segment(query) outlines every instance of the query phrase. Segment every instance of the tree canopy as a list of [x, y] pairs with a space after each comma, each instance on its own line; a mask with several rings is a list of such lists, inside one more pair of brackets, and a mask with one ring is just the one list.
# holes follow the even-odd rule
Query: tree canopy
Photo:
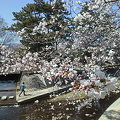
[[[57, 42], [61, 39], [65, 39], [66, 38], [68, 34], [68, 23], [69, 19], [68, 17], [69, 13], [65, 7], [64, 8], [65, 3], [60, 1], [52, 2], [38, 1], [34, 2], [36, 3], [28, 4], [24, 7], [22, 9], [20, 12], [13, 12], [14, 18], [17, 22], [12, 25], [9, 29], [16, 31], [22, 38], [21, 42], [26, 46], [33, 50], [40, 49], [44, 46], [54, 44], [52, 43]], [[57, 39], [60, 38], [59, 40]], [[66, 30], [67, 32], [65, 32]]]
[[[119, 24], [120, 26], [119, 19], [119, 1], [117, 0], [104, 0], [106, 1], [96, 0], [94, 1], [90, 0], [86, 2], [83, 2], [77, 1], [77, 8], [73, 1], [66, 2], [66, 3], [60, 0], [52, 1], [34, 0], [35, 2], [31, 4], [27, 4], [20, 12], [13, 12], [15, 23], [9, 28], [17, 32], [19, 36], [23, 37], [22, 38], [21, 42], [31, 50], [36, 51], [46, 47], [46, 45], [53, 45], [55, 44], [57, 46], [59, 42], [67, 41], [67, 39], [71, 39], [73, 48], [77, 48], [79, 49], [83, 48], [96, 47], [109, 48], [114, 47], [119, 44]], [[72, 16], [74, 13], [74, 17]], [[73, 8], [76, 7], [75, 9]], [[72, 17], [69, 16], [71, 15]], [[60, 44], [63, 45], [65, 44]]]
[[89, 46], [96, 47], [110, 47], [114, 45], [112, 44], [117, 44], [119, 37], [119, 19], [117, 18], [119, 15], [117, 11], [114, 11], [118, 9], [118, 3], [116, 2], [110, 2], [106, 3], [106, 2], [101, 3], [101, 2], [98, 4], [92, 1], [88, 1], [90, 2], [86, 2], [82, 7], [82, 9], [77, 15], [74, 19], [76, 26], [75, 35], [78, 42], [79, 40], [79, 45], [83, 47], [91, 47]]

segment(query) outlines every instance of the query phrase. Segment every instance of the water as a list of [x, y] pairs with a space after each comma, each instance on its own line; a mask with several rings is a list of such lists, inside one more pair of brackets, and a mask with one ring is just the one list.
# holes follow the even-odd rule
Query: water
[[16, 87], [15, 83], [13, 83], [15, 82], [10, 80], [8, 81], [0, 81], [0, 90], [7, 90], [5, 89], [9, 90], [17, 88]]
[[15, 96], [16, 94], [15, 90], [16, 92], [16, 85], [14, 81], [10, 80], [8, 81], [0, 81], [0, 97], [3, 96]]
[[96, 105], [92, 103], [92, 107], [88, 106], [85, 107], [81, 109], [78, 108], [81, 106], [81, 102], [78, 102], [78, 100], [71, 101], [67, 100], [54, 102], [50, 102], [49, 99], [45, 100], [43, 100], [39, 103], [38, 104], [34, 103], [27, 104], [25, 105], [21, 105], [5, 106], [1, 106], [0, 109], [0, 120], [97, 120], [100, 116], [110, 104], [114, 102], [120, 95], [118, 94], [112, 94], [110, 98], [107, 97], [105, 100], [101, 100], [100, 102], [100, 106], [99, 107]]
[[[0, 106], [0, 120], [98, 120], [98, 119], [100, 116], [110, 104], [114, 102], [120, 95], [119, 93], [117, 94], [113, 94], [109, 97], [105, 97], [107, 98], [103, 100], [100, 100], [99, 104], [97, 103], [92, 102], [90, 106], [90, 104], [82, 108], [81, 109], [82, 103], [78, 99], [70, 100], [68, 99], [60, 101], [53, 101], [53, 103], [50, 99], [44, 100], [42, 100], [38, 103], [31, 103], [24, 105], [18, 105]], [[1, 81], [0, 84], [0, 90], [4, 90], [7, 89], [12, 90], [10, 89], [15, 89], [15, 83], [11, 81]], [[11, 95], [15, 94], [15, 91], [8, 91], [3, 92], [0, 92], [0, 95]], [[1, 100], [0, 103], [2, 102]], [[15, 100], [14, 103], [15, 105]]]
[[16, 92], [14, 91], [6, 91], [8, 92], [4, 91], [6, 92], [0, 92], [0, 97], [5, 96], [15, 96], [16, 94]]

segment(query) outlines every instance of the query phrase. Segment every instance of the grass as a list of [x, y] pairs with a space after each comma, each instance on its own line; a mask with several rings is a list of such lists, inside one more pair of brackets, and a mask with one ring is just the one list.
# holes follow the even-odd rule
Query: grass
[[80, 91], [80, 93], [78, 90], [74, 90], [74, 91], [61, 94], [58, 95], [51, 99], [48, 100], [51, 102], [56, 102], [60, 101], [73, 100], [78, 100], [88, 97], [86, 96], [84, 91]]

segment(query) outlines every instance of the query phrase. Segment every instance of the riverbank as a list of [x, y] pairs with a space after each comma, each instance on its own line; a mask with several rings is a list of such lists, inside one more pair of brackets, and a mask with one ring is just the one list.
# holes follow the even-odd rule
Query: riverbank
[[56, 86], [50, 87], [42, 90], [40, 89], [26, 89], [26, 96], [23, 96], [19, 97], [19, 95], [20, 91], [17, 91], [16, 94], [16, 100], [18, 104], [22, 104], [36, 101], [37, 100], [41, 100], [47, 98], [45, 97], [49, 97], [55, 94], [62, 93], [60, 92], [65, 92], [72, 86], [70, 85], [67, 85], [63, 86], [59, 86], [61, 87]]
[[[12, 106], [0, 107], [0, 114], [1, 118], [6, 119], [6, 118], [5, 114], [3, 114], [4, 111], [8, 111], [10, 112], [6, 112], [7, 116], [9, 116], [14, 113], [14, 119], [20, 119], [25, 120], [29, 117], [32, 117], [29, 119], [42, 120], [50, 120], [54, 119], [63, 120], [61, 119], [68, 120], [66, 119], [71, 120], [74, 118], [74, 120], [88, 120], [86, 119], [93, 120], [98, 120], [98, 119], [105, 110], [119, 97], [120, 97], [120, 94], [118, 93], [113, 92], [109, 95], [111, 96], [106, 96], [106, 98], [102, 100], [100, 100], [100, 107], [97, 106], [92, 100], [91, 105], [89, 104], [81, 108], [82, 104], [83, 106], [82, 100], [80, 100], [80, 97], [77, 92], [74, 91], [70, 92], [64, 94], [64, 90], [63, 93], [56, 96], [57, 97], [52, 97], [53, 94], [51, 95], [52, 99], [39, 100], [37, 104], [35, 103], [31, 103], [22, 105]], [[34, 91], [31, 89], [32, 90], [27, 90], [26, 88], [26, 94], [29, 94], [34, 95], [39, 93], [40, 91], [38, 90]], [[22, 96], [18, 98], [21, 99], [26, 99], [26, 97], [31, 97], [29, 96]], [[12, 120], [13, 118], [11, 119], [8, 118], [8, 120]], [[50, 91], [50, 88], [47, 90]], [[44, 90], [41, 92], [45, 92]], [[20, 92], [18, 91], [17, 91], [18, 93]], [[84, 98], [83, 100], [85, 100]]]

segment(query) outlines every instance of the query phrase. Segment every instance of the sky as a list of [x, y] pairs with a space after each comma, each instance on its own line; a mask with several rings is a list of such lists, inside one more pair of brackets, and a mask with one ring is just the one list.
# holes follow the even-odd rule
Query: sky
[[15, 22], [15, 21], [12, 20], [14, 17], [12, 13], [13, 12], [19, 12], [23, 6], [24, 8], [24, 6], [29, 3], [33, 3], [33, 0], [0, 0], [0, 16], [4, 19], [7, 24], [7, 26], [9, 26]]
[[[12, 26], [10, 25], [16, 22], [12, 20], [14, 17], [12, 13], [13, 12], [19, 12], [22, 8], [23, 7], [27, 5], [25, 4], [32, 3], [35, 1], [33, 0], [0, 0], [0, 17], [4, 18], [4, 19], [7, 24], [7, 26]], [[86, 0], [79, 0], [82, 1], [88, 1]], [[64, 0], [67, 1], [69, 0]], [[75, 1], [77, 0], [72, 0]]]
[[[12, 26], [10, 25], [16, 22], [12, 20], [14, 17], [12, 13], [13, 12], [19, 12], [22, 8], [23, 7], [27, 5], [25, 4], [32, 3], [35, 1], [33, 0], [0, 0], [0, 15], [3, 19], [4, 17], [4, 19], [7, 24], [7, 26]], [[79, 0], [82, 1], [88, 1], [86, 0]], [[75, 1], [77, 0], [73, 0]]]

